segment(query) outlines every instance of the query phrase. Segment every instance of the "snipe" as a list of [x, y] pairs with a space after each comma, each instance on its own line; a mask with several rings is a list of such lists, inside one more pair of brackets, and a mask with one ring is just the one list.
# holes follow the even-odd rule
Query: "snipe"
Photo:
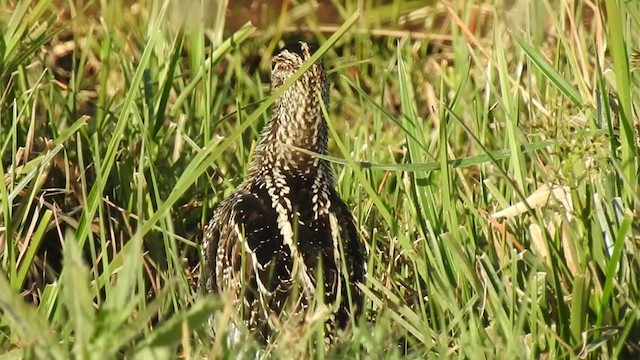
[[[335, 191], [330, 166], [325, 160], [295, 150], [290, 145], [322, 154], [327, 152], [327, 126], [321, 108], [321, 100], [328, 108], [329, 102], [328, 85], [323, 64], [319, 62], [314, 64], [277, 99], [272, 108], [272, 119], [263, 130], [253, 156], [247, 177], [233, 194], [220, 203], [204, 232], [202, 248], [205, 261], [202, 277], [207, 292], [231, 292], [248, 328], [266, 343], [278, 332], [280, 320], [295, 315], [302, 320], [320, 303], [327, 304], [331, 315], [326, 325], [328, 342], [336, 328], [344, 328], [362, 312], [362, 296], [356, 284], [363, 281], [365, 266], [362, 246], [351, 213]], [[272, 60], [271, 89], [275, 90], [294, 74], [312, 55], [307, 43], [297, 42], [286, 47]]]

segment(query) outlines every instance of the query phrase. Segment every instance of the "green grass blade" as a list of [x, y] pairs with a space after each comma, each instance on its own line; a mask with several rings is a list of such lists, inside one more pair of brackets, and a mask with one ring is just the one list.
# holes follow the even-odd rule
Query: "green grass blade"
[[[402, 114], [404, 127], [407, 131], [406, 136], [408, 156], [411, 163], [418, 163], [422, 162], [422, 158], [421, 154], [426, 151], [426, 147], [423, 145], [424, 131], [419, 120], [418, 120], [414, 106], [415, 102], [415, 97], [413, 93], [413, 86], [408, 76], [404, 61], [401, 54], [401, 46], [398, 46], [396, 52], [400, 93]], [[429, 221], [437, 230], [440, 226], [439, 215], [436, 211], [433, 201], [433, 195], [429, 186], [419, 184], [427, 184], [429, 177], [428, 172], [418, 171], [411, 174], [412, 180], [412, 186], [411, 190], [418, 206], [417, 213], [419, 217], [423, 228], [426, 234], [426, 222]]]
[[[372, 162], [354, 161], [354, 165], [362, 169], [416, 172], [428, 172], [440, 170], [442, 165], [438, 162], [418, 163], [378, 163]], [[465, 168], [503, 160], [511, 157], [511, 151], [508, 149], [493, 151], [488, 151], [484, 154], [455, 159], [451, 159], [447, 161], [447, 165], [454, 169], [459, 168]], [[318, 153], [290, 145], [289, 146], [293, 149], [322, 159], [340, 165], [350, 165], [346, 159]], [[558, 140], [544, 140], [526, 144], [522, 146], [522, 152], [527, 153], [542, 150], [554, 145], [558, 144]]]
[[558, 90], [570, 99], [573, 104], [578, 107], [583, 107], [583, 102], [581, 96], [578, 90], [574, 87], [546, 61], [543, 55], [538, 52], [522, 38], [516, 34], [512, 32], [511, 35], [534, 65], [555, 85]]
[[60, 283], [61, 287], [62, 303], [66, 309], [72, 323], [74, 338], [73, 347], [74, 359], [97, 359], [102, 357], [102, 354], [91, 353], [90, 348], [95, 329], [95, 310], [93, 306], [93, 297], [89, 282], [89, 270], [84, 263], [81, 250], [73, 237], [73, 233], [69, 230], [65, 236], [64, 261], [64, 268]]
[[16, 290], [23, 287], [28, 271], [30, 269], [36, 256], [36, 253], [40, 247], [44, 236], [53, 214], [50, 210], [46, 210], [41, 218], [37, 228], [32, 237], [25, 254], [18, 266], [18, 271], [14, 289]]
[[189, 308], [173, 316], [156, 327], [153, 332], [140, 343], [135, 350], [136, 354], [149, 351], [155, 352], [163, 348], [174, 348], [182, 339], [185, 331], [191, 332], [205, 325], [212, 313], [221, 308], [220, 303], [211, 297], [204, 297], [199, 299]]
[[151, 133], [151, 137], [154, 138], [164, 123], [167, 104], [174, 80], [174, 76], [179, 59], [180, 61], [181, 52], [183, 48], [184, 32], [181, 30], [175, 40], [173, 46], [173, 52], [169, 63], [163, 76], [161, 95], [156, 105], [155, 110], [156, 117], [154, 121], [153, 129]]
[[176, 116], [180, 110], [183, 104], [188, 98], [196, 86], [204, 77], [207, 71], [212, 68], [213, 65], [220, 61], [223, 57], [249, 37], [256, 29], [253, 25], [247, 23], [230, 37], [217, 47], [203, 65], [196, 73], [191, 81], [181, 91], [171, 109], [170, 114], [172, 116]]
[[22, 298], [12, 289], [8, 281], [4, 272], [0, 271], [0, 309], [3, 317], [11, 327], [12, 331], [17, 338], [24, 344], [29, 344], [38, 358], [59, 360], [68, 359], [68, 355], [60, 345], [61, 341], [51, 329], [46, 321], [37, 311], [33, 306], [26, 304]]
[[519, 124], [519, 117], [517, 93], [512, 90], [509, 79], [510, 74], [506, 59], [505, 49], [502, 43], [500, 32], [496, 32], [495, 38], [495, 50], [497, 61], [497, 66], [500, 83], [501, 98], [504, 110], [506, 129], [506, 135], [510, 150], [512, 155], [511, 159], [511, 174], [517, 184], [517, 191], [526, 191], [524, 178], [525, 170], [524, 158], [520, 150], [521, 140], [521, 136]]
[[614, 0], [605, 0], [608, 19], [607, 23], [609, 47], [613, 60], [616, 83], [616, 88], [620, 102], [619, 117], [621, 152], [621, 165], [625, 176], [630, 183], [631, 187], [630, 191], [624, 192], [623, 196], [627, 205], [633, 207], [634, 201], [634, 196], [637, 192], [638, 186], [638, 153], [637, 136], [633, 121], [634, 115], [632, 105], [632, 97], [630, 85], [629, 59], [628, 55], [627, 46], [623, 33], [623, 26], [625, 23], [624, 10], [625, 4]]
[[595, 326], [597, 327], [601, 326], [607, 311], [613, 290], [617, 269], [619, 269], [620, 263], [623, 253], [625, 241], [633, 223], [633, 214], [627, 212], [624, 217], [617, 232], [613, 251], [609, 260], [607, 269], [606, 278], [600, 302], [600, 306]]

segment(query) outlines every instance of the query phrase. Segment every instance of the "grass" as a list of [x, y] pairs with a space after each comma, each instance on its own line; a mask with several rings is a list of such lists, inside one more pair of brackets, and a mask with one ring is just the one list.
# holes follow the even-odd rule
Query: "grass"
[[[213, 208], [242, 181], [258, 133], [269, 118], [269, 106], [279, 94], [268, 94], [269, 55], [281, 38], [301, 37], [319, 42], [319, 52], [331, 72], [331, 109], [325, 109], [332, 139], [329, 160], [333, 165], [338, 190], [353, 212], [368, 255], [366, 318], [342, 337], [342, 343], [327, 352], [316, 344], [322, 333], [322, 318], [300, 333], [283, 331], [277, 345], [262, 351], [279, 358], [317, 357], [458, 358], [635, 358], [640, 352], [640, 200], [638, 194], [638, 117], [634, 102], [640, 92], [637, 70], [638, 3], [562, 1], [469, 4], [459, 0], [426, 6], [422, 1], [357, 2], [333, 3], [335, 26], [329, 33], [317, 19], [326, 15], [305, 4], [288, 3], [287, 15], [258, 26], [234, 24], [223, 2], [102, 2], [0, 1], [0, 279], [0, 358], [184, 358], [252, 356], [259, 347], [247, 336], [241, 346], [228, 348], [221, 336], [212, 341], [207, 333], [209, 313], [217, 314], [213, 326], [224, 332], [235, 315], [226, 296], [197, 296], [198, 242]], [[306, 33], [290, 32], [293, 19], [305, 25]]]

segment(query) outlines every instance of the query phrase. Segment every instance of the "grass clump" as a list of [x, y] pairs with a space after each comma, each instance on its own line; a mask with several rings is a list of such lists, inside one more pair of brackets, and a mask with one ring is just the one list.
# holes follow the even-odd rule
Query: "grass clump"
[[[268, 94], [269, 57], [280, 39], [300, 37], [317, 41], [332, 78], [331, 108], [326, 111], [332, 137], [330, 156], [341, 198], [352, 208], [368, 254], [367, 282], [361, 286], [367, 297], [367, 315], [328, 354], [314, 344], [323, 328], [312, 322], [303, 334], [283, 333], [276, 346], [259, 351], [278, 357], [353, 357], [574, 358], [636, 357], [640, 351], [638, 146], [637, 93], [638, 4], [631, 2], [516, 2], [511, 5], [457, 1], [426, 5], [421, 1], [354, 2], [287, 5], [278, 19], [265, 19], [219, 2], [88, 2], [77, 5], [40, 0], [0, 2], [0, 264], [0, 358], [214, 357], [255, 354], [259, 347], [249, 338], [240, 346], [229, 349], [221, 337], [212, 341], [208, 334], [208, 314], [217, 314], [212, 326], [224, 332], [235, 314], [225, 296], [198, 297], [195, 291], [199, 263], [198, 242], [212, 208], [242, 180], [257, 134], [269, 118], [269, 106], [277, 95]], [[253, 18], [254, 26], [236, 19]]]

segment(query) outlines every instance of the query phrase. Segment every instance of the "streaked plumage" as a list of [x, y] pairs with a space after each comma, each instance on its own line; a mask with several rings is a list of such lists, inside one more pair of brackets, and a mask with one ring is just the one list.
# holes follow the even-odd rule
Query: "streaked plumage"
[[[247, 177], [239, 187], [215, 209], [213, 218], [205, 229], [202, 247], [205, 264], [202, 275], [207, 292], [231, 292], [248, 327], [264, 341], [268, 341], [278, 329], [278, 320], [296, 315], [303, 319], [309, 316], [316, 298], [316, 286], [324, 286], [324, 303], [336, 305], [327, 324], [329, 339], [335, 327], [344, 328], [349, 324], [351, 316], [356, 319], [362, 310], [361, 294], [355, 284], [363, 281], [365, 267], [362, 247], [350, 212], [334, 189], [331, 170], [327, 162], [295, 150], [285, 144], [292, 145], [323, 154], [327, 153], [327, 126], [322, 114], [320, 100], [328, 107], [328, 88], [323, 64], [319, 62], [313, 65], [274, 102], [271, 122], [264, 128], [255, 150]], [[311, 55], [308, 45], [302, 41], [284, 48], [272, 61], [271, 87], [273, 91], [283, 84]], [[323, 284], [317, 284], [319, 268], [322, 269]], [[348, 303], [349, 292], [353, 307]]]

